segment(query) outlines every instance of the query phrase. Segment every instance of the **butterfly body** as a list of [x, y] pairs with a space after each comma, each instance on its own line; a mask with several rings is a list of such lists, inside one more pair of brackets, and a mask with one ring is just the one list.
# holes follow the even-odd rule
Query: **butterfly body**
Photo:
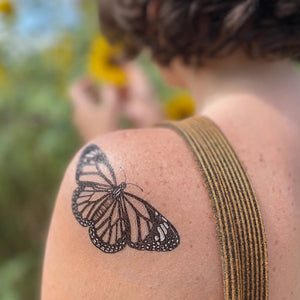
[[76, 179], [78, 186], [74, 191], [72, 199], [72, 207], [73, 213], [79, 223], [85, 227], [89, 226], [89, 233], [92, 243], [103, 252], [108, 253], [115, 253], [121, 251], [127, 245], [134, 249], [141, 250], [164, 252], [173, 250], [179, 245], [180, 241], [179, 236], [174, 226], [151, 205], [141, 198], [126, 191], [127, 186], [126, 182], [117, 183], [115, 174], [105, 154], [95, 145], [90, 145], [83, 151], [78, 164], [76, 175]]
[[108, 192], [110, 192], [112, 197], [117, 200], [121, 200], [118, 198], [123, 195], [124, 190], [126, 189], [127, 185], [125, 182], [123, 182], [119, 185], [117, 186], [113, 186], [111, 189], [108, 189]]

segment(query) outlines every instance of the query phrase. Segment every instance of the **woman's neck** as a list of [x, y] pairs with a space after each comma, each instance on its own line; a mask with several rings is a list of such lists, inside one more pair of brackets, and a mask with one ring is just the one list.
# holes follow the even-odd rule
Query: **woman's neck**
[[198, 103], [199, 112], [201, 112], [217, 102], [222, 102], [231, 97], [239, 95], [253, 96], [266, 102], [270, 105], [275, 106], [279, 109], [285, 108], [290, 104], [300, 103], [300, 75], [295, 69], [293, 63], [289, 61], [267, 62], [246, 59], [240, 56], [234, 56], [220, 62], [212, 63], [202, 68], [195, 70], [188, 68], [182, 71], [186, 86], [191, 92]]

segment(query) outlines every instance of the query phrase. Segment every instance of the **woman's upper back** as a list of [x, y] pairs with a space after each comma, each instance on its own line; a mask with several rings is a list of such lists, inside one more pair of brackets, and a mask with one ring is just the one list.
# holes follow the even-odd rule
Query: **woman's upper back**
[[268, 247], [270, 299], [298, 299], [300, 295], [300, 201], [299, 196], [300, 188], [298, 183], [300, 179], [300, 159], [299, 155], [300, 147], [300, 103], [296, 101], [294, 107], [287, 102], [287, 111], [280, 110], [276, 105], [270, 105], [258, 99], [246, 97], [227, 101], [225, 106], [214, 109], [208, 110], [207, 114], [216, 120], [231, 143], [243, 164], [252, 183], [260, 206], [265, 227]]
[[[50, 299], [194, 299], [223, 299], [221, 258], [217, 241], [215, 223], [210, 201], [202, 177], [190, 151], [181, 137], [169, 129], [156, 128], [143, 130], [117, 132], [94, 141], [106, 154], [116, 174], [118, 183], [123, 181], [124, 176], [120, 166], [125, 170], [127, 181], [138, 185], [143, 188], [144, 192], [133, 186], [128, 186], [128, 190], [146, 200], [165, 216], [177, 229], [181, 239], [180, 244], [175, 250], [167, 253], [143, 252], [128, 247], [116, 254], [105, 254], [91, 244], [87, 229], [79, 226], [72, 213], [71, 202], [73, 191], [76, 187], [75, 173], [78, 156], [72, 162], [67, 172], [59, 194], [50, 229], [45, 259], [43, 286], [43, 299]], [[297, 197], [299, 190], [298, 182], [300, 178], [298, 153], [300, 149], [299, 128], [293, 128], [289, 121], [285, 122], [280, 115], [260, 102], [252, 99], [251, 105], [246, 102], [227, 102], [225, 107], [212, 108], [204, 113], [216, 122], [228, 138], [243, 164], [252, 183], [258, 199], [264, 221], [268, 247], [270, 280], [270, 299], [300, 299], [300, 217], [300, 202]]]

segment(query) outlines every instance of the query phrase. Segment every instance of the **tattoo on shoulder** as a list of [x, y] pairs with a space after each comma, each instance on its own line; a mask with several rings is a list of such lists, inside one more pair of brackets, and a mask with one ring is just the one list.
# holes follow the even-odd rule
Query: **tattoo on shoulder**
[[115, 173], [106, 155], [95, 145], [90, 145], [82, 152], [77, 166], [76, 175], [77, 188], [74, 190], [72, 200], [72, 208], [74, 216], [81, 225], [89, 228], [90, 239], [95, 246], [105, 253], [116, 253], [124, 249], [126, 245], [137, 250], [165, 252], [174, 250], [180, 244], [180, 238], [176, 229], [167, 219], [152, 206], [140, 197], [126, 191], [127, 185], [135, 185], [142, 192], [142, 188], [135, 184], [126, 182], [126, 176], [124, 171], [125, 181], [118, 184]]

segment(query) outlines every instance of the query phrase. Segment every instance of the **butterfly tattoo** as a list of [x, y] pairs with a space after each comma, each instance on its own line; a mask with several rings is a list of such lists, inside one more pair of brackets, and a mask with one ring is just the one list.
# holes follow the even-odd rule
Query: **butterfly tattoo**
[[76, 176], [77, 188], [74, 190], [72, 200], [72, 208], [74, 216], [81, 225], [89, 228], [90, 239], [95, 246], [106, 253], [116, 253], [124, 249], [126, 245], [137, 250], [142, 250], [164, 252], [173, 250], [180, 244], [180, 238], [176, 229], [167, 219], [152, 206], [140, 197], [126, 191], [127, 185], [126, 180], [118, 185], [115, 173], [107, 157], [97, 145], [91, 145], [84, 149], [80, 157], [76, 172]]

